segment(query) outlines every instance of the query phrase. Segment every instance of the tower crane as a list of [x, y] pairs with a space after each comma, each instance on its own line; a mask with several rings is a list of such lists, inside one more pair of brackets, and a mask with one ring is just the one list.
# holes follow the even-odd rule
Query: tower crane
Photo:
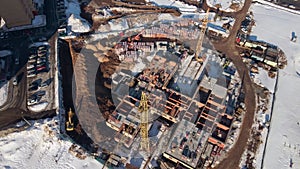
[[[141, 141], [140, 148], [148, 153], [150, 152], [149, 142], [148, 135], [148, 100], [145, 92], [142, 92], [141, 99], [139, 105], [138, 110], [141, 114], [140, 115], [140, 129]], [[119, 149], [120, 144], [124, 142], [126, 137], [123, 133], [120, 139], [120, 140], [112, 151], [112, 152], [109, 153], [111, 157], [113, 155], [115, 151]], [[130, 123], [127, 129], [124, 130], [130, 134], [133, 129], [131, 122]], [[108, 162], [110, 160], [107, 160], [103, 166], [103, 168], [101, 169], [105, 169], [106, 166], [107, 168]], [[109, 158], [111, 158], [110, 156]]]
[[202, 49], [202, 45], [204, 38], [207, 27], [209, 14], [210, 8], [208, 8], [204, 17], [202, 20], [202, 28], [201, 28], [199, 37], [197, 43], [195, 54], [195, 58], [198, 62], [203, 63], [203, 59], [199, 57], [199, 55]]
[[74, 123], [72, 122], [72, 118], [74, 115], [74, 114], [71, 109], [71, 107], [68, 113], [68, 121], [66, 123], [66, 130], [69, 131], [73, 131], [74, 129]]
[[141, 120], [140, 126], [141, 144], [141, 149], [149, 153], [150, 149], [149, 145], [148, 130], [148, 101], [147, 96], [145, 92], [142, 92], [141, 97], [141, 98], [138, 109], [141, 114], [140, 117], [140, 122]]

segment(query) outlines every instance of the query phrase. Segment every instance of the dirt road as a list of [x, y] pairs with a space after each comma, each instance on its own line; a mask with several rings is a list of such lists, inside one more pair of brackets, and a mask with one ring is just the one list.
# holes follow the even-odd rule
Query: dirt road
[[250, 131], [253, 121], [256, 107], [255, 94], [253, 89], [252, 82], [249, 75], [249, 71], [242, 59], [239, 55], [238, 49], [235, 45], [236, 34], [237, 34], [243, 20], [244, 20], [247, 13], [252, 2], [252, 0], [246, 0], [243, 8], [233, 16], [236, 20], [232, 30], [228, 38], [218, 42], [215, 42], [214, 45], [216, 49], [225, 53], [228, 58], [233, 61], [234, 64], [237, 68], [237, 70], [243, 80], [243, 89], [245, 93], [245, 103], [247, 111], [246, 111], [238, 140], [234, 146], [229, 152], [227, 156], [217, 167], [219, 169], [232, 169], [239, 168], [240, 159], [247, 145], [247, 141], [250, 135]]

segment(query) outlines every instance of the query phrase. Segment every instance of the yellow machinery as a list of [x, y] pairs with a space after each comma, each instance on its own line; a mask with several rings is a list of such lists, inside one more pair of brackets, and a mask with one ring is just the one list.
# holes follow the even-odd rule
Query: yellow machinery
[[[147, 98], [146, 93], [142, 92], [140, 103], [138, 109], [141, 114], [140, 116], [141, 124], [140, 122], [141, 145], [141, 149], [147, 152], [148, 154], [150, 151], [148, 135], [148, 102]], [[120, 144], [124, 142], [126, 137], [123, 133], [120, 140], [113, 150], [114, 151], [110, 152], [110, 156], [112, 156], [113, 155], [115, 151], [119, 149]], [[130, 123], [127, 129], [125, 129], [126, 132], [131, 133], [133, 129], [132, 125]], [[109, 160], [107, 160], [103, 166], [103, 168], [101, 169], [106, 169], [104, 168], [108, 166]]]
[[66, 123], [66, 130], [69, 131], [73, 131], [74, 129], [74, 123], [72, 122], [72, 118], [74, 114], [71, 109], [71, 107], [68, 113], [68, 121]]
[[148, 102], [147, 97], [145, 92], [142, 92], [140, 103], [138, 108], [140, 113], [141, 113], [140, 118], [141, 122], [140, 126], [141, 142], [141, 149], [147, 152], [150, 152], [149, 144], [148, 133]]
[[202, 63], [203, 61], [203, 59], [199, 57], [199, 55], [202, 49], [202, 45], [204, 38], [207, 27], [208, 21], [209, 11], [210, 9], [208, 8], [206, 12], [206, 14], [202, 20], [202, 26], [199, 37], [197, 43], [195, 54], [195, 58], [198, 62]]

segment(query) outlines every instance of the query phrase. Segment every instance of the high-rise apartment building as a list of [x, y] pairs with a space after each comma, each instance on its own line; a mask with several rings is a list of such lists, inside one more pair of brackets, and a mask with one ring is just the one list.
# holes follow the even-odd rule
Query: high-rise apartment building
[[0, 17], [2, 17], [6, 23], [6, 27], [9, 28], [17, 26], [30, 25], [34, 16], [32, 12], [33, 10], [34, 12], [34, 6], [32, 0], [0, 0]]

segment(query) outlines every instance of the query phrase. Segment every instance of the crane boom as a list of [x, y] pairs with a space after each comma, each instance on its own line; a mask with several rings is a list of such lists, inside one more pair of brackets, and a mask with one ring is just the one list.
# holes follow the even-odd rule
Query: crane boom
[[202, 20], [202, 28], [201, 28], [199, 37], [197, 43], [195, 55], [195, 59], [199, 62], [202, 63], [203, 61], [203, 59], [199, 57], [199, 55], [202, 49], [202, 45], [204, 38], [207, 27], [208, 21], [209, 11], [210, 9], [208, 8], [206, 12], [206, 14]]

